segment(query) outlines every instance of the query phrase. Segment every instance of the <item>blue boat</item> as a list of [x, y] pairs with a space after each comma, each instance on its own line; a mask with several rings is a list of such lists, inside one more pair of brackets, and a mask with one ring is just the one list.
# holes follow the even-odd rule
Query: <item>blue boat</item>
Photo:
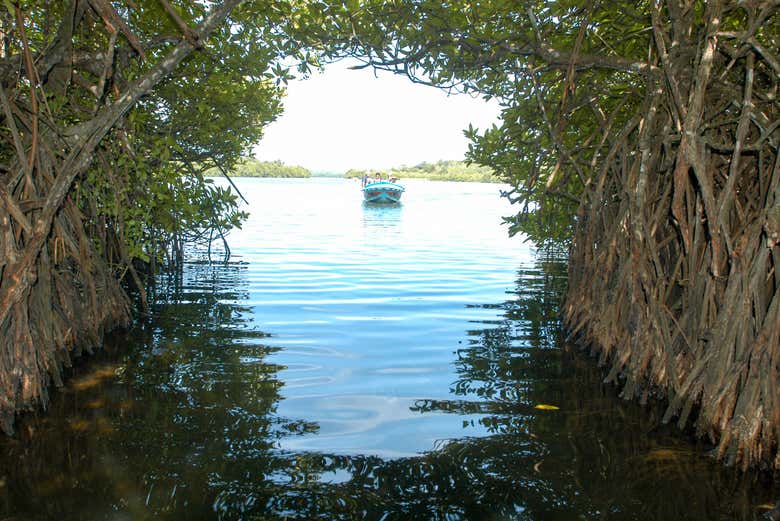
[[385, 181], [370, 183], [363, 187], [364, 201], [371, 203], [399, 203], [405, 188], [398, 184]]

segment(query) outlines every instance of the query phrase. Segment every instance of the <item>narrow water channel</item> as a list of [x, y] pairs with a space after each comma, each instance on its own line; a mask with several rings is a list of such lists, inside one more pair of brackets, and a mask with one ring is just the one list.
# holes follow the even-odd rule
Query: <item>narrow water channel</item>
[[495, 185], [409, 181], [402, 206], [364, 207], [356, 183], [338, 179], [282, 180], [238, 179], [252, 215], [244, 227], [229, 238], [234, 255], [227, 264], [190, 261], [179, 277], [160, 279], [152, 317], [111, 338], [105, 350], [78, 364], [64, 389], [55, 393], [49, 411], [23, 416], [14, 438], [0, 439], [0, 520], [272, 519], [667, 520], [760, 520], [769, 504], [780, 498], [780, 486], [753, 474], [745, 476], [722, 467], [707, 456], [707, 447], [658, 422], [662, 410], [624, 402], [602, 380], [594, 362], [562, 348], [556, 313], [566, 274], [563, 258], [536, 252], [519, 238], [509, 239], [499, 221], [511, 212]]

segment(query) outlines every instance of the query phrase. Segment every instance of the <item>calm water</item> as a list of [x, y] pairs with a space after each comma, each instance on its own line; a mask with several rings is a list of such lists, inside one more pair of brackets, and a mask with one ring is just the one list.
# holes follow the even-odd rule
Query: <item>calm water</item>
[[760, 520], [768, 504], [780, 499], [780, 487], [755, 476], [744, 477], [722, 468], [706, 456], [707, 447], [692, 443], [672, 428], [658, 425], [659, 410], [627, 404], [602, 385], [592, 362], [562, 351], [555, 316], [566, 273], [561, 261], [538, 254], [518, 239], [508, 239], [499, 218], [510, 212], [496, 185], [408, 181], [403, 206], [364, 207], [355, 182], [331, 179], [285, 180], [238, 179], [253, 215], [242, 230], [229, 236], [233, 254], [228, 264], [190, 263], [179, 278], [161, 279], [153, 317], [110, 341], [107, 349], [81, 364], [45, 414], [28, 415], [19, 422], [17, 437], [0, 440], [0, 520], [57, 519], [289, 519]]

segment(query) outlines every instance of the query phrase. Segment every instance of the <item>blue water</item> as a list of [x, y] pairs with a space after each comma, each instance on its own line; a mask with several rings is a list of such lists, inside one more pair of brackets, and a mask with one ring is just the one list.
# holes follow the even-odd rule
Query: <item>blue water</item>
[[236, 179], [251, 215], [244, 227], [228, 236], [232, 254], [228, 262], [205, 262], [203, 251], [193, 248], [181, 274], [159, 277], [151, 316], [109, 339], [105, 349], [79, 363], [46, 412], [22, 416], [16, 437], [0, 440], [0, 520], [291, 519], [592, 520], [758, 520], [780, 497], [780, 488], [766, 476], [728, 471], [708, 456], [709, 447], [660, 422], [662, 403], [642, 407], [620, 399], [591, 359], [563, 348], [557, 315], [566, 280], [565, 258], [535, 251], [520, 238], [509, 238], [501, 217], [512, 212], [498, 185], [407, 180], [403, 204], [389, 207], [364, 206], [357, 182], [339, 179], [274, 180]]
[[278, 413], [290, 417], [302, 417], [319, 424], [318, 434], [282, 440], [283, 449], [373, 454], [385, 457], [414, 455], [432, 449], [438, 441], [465, 436], [485, 436], [486, 430], [471, 417], [457, 418], [445, 413], [421, 415], [411, 410], [418, 399], [442, 400], [451, 396], [449, 385], [457, 378], [451, 361], [458, 346], [468, 341], [471, 324], [500, 319], [502, 311], [481, 306], [502, 301], [514, 290], [518, 267], [533, 267], [534, 251], [519, 239], [509, 239], [500, 218], [510, 212], [509, 205], [499, 197], [500, 186], [487, 184], [407, 181], [403, 205], [368, 205], [361, 202], [358, 182], [338, 179], [290, 180], [241, 179], [240, 189], [250, 203], [251, 215], [243, 230], [231, 236], [233, 259], [248, 263], [248, 297], [243, 304], [251, 306], [256, 326], [272, 335], [269, 344], [281, 348], [267, 360], [284, 367], [277, 375], [284, 383]]

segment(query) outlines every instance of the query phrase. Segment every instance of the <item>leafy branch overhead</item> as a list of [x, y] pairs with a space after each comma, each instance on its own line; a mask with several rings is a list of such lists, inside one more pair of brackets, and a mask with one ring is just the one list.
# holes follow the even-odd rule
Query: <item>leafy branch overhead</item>
[[572, 340], [596, 353], [609, 368], [608, 379], [622, 383], [624, 396], [645, 401], [656, 395], [670, 400], [665, 420], [685, 425], [694, 416], [697, 430], [717, 444], [718, 456], [746, 467], [757, 464], [780, 469], [780, 257], [773, 218], [780, 203], [780, 108], [777, 93], [780, 74], [780, 5], [773, 1], [645, 2], [547, 1], [527, 3], [423, 0], [418, 2], [361, 2], [348, 12], [334, 11], [308, 41], [332, 56], [352, 55], [368, 66], [394, 71], [422, 84], [499, 99], [503, 107], [501, 127], [472, 133], [471, 160], [491, 167], [514, 188], [506, 195], [519, 206], [511, 229], [541, 243], [558, 239], [570, 243], [570, 287], [563, 315]]
[[245, 1], [169, 0], [6, 0], [0, 14], [0, 109], [0, 419], [8, 431], [15, 411], [46, 402], [47, 385], [78, 350], [98, 345], [104, 329], [129, 319], [129, 302], [117, 281], [126, 279], [144, 293], [138, 263], [181, 260], [184, 241], [220, 239], [241, 220], [236, 195], [206, 182], [208, 168], [229, 171], [282, 109], [279, 101], [294, 64], [303, 75], [322, 63], [352, 55], [366, 66], [394, 71], [418, 83], [499, 100], [503, 108], [500, 127], [466, 133], [473, 139], [467, 159], [490, 168], [513, 188], [506, 194], [517, 206], [510, 229], [540, 243], [569, 242], [571, 266], [563, 319], [573, 341], [596, 352], [627, 397], [668, 399], [667, 419], [686, 425], [692, 417], [699, 433], [717, 444], [719, 457], [741, 464], [780, 468], [780, 246], [777, 239], [777, 208], [780, 203], [780, 108], [777, 93], [780, 74], [780, 5], [773, 0], [603, 2], [595, 0], [516, 2], [451, 0]]
[[238, 0], [179, 2], [160, 0], [149, 2], [90, 0], [4, 2], [0, 25], [4, 37], [0, 51], [0, 101], [3, 123], [0, 129], [0, 339], [0, 425], [9, 431], [16, 411], [46, 403], [48, 382], [59, 383], [61, 366], [83, 350], [99, 346], [104, 330], [128, 322], [131, 304], [119, 282], [135, 285], [145, 303], [145, 282], [137, 267], [180, 261], [184, 242], [220, 240], [247, 215], [239, 210], [236, 194], [210, 183], [204, 173], [215, 166], [228, 170], [261, 137], [263, 127], [280, 113], [282, 92], [273, 79], [278, 62], [300, 55], [283, 28], [288, 22], [283, 2], [255, 4]]

